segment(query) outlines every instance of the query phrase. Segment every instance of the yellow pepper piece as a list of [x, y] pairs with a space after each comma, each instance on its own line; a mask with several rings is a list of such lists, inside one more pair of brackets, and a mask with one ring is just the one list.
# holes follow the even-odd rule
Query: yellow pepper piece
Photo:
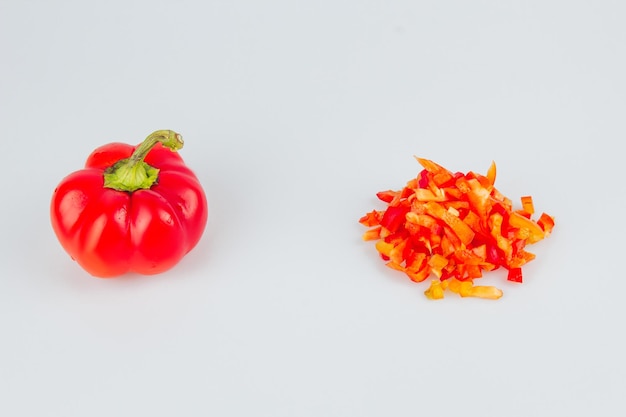
[[489, 299], [499, 299], [504, 294], [501, 290], [495, 287], [491, 286], [473, 286], [470, 291], [469, 296], [482, 298]]
[[454, 278], [449, 279], [448, 287], [451, 291], [456, 293], [463, 297], [475, 297], [489, 299], [498, 299], [503, 296], [503, 292], [497, 288], [492, 286], [475, 286], [471, 280], [464, 281], [460, 281]]
[[431, 280], [431, 285], [424, 293], [426, 297], [432, 300], [440, 299], [444, 298], [445, 280], [443, 283], [438, 280]]
[[385, 242], [384, 240], [381, 240], [377, 242], [375, 246], [379, 253], [380, 253], [390, 258], [390, 254], [394, 247], [393, 244]]

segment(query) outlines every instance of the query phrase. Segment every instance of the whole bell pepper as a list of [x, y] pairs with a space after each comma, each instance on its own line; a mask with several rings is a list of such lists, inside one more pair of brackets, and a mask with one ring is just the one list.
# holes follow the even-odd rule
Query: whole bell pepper
[[150, 275], [163, 272], [173, 267], [198, 243], [205, 229], [208, 213], [206, 196], [196, 175], [187, 167], [177, 151], [183, 147], [182, 136], [170, 130], [159, 130], [151, 134], [138, 146], [119, 143], [111, 143], [95, 149], [87, 159], [84, 169], [74, 172], [63, 179], [53, 193], [50, 210], [52, 227], [63, 248], [81, 267], [93, 276], [105, 278], [118, 276], [128, 272]]

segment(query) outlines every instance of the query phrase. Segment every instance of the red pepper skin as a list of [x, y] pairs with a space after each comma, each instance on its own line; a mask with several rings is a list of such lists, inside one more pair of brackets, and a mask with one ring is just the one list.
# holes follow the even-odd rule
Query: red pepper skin
[[509, 281], [521, 283], [523, 280], [522, 269], [518, 267], [514, 267], [516, 268], [510, 268], [508, 274], [507, 273], [507, 278]]
[[385, 212], [380, 222], [381, 225], [388, 229], [392, 233], [396, 232], [399, 227], [405, 222], [405, 218], [406, 214], [410, 211], [410, 207], [404, 206], [389, 206]]
[[104, 174], [107, 169], [119, 161], [130, 157], [137, 147], [121, 143], [112, 143], [98, 148], [88, 157], [84, 169], [74, 172], [63, 179], [53, 193], [50, 210], [52, 227], [63, 248], [84, 269], [93, 276], [105, 278], [114, 277], [130, 272], [148, 275], [158, 274], [172, 268], [199, 242], [207, 223], [208, 211], [206, 196], [196, 176], [186, 165], [178, 153], [157, 144], [145, 155], [145, 163], [160, 170], [157, 181], [148, 189], [140, 189], [130, 192], [104, 187]]

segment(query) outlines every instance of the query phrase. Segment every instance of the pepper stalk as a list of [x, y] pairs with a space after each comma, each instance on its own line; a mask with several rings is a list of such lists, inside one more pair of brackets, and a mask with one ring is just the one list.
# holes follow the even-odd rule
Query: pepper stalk
[[181, 135], [171, 130], [159, 130], [152, 133], [138, 146], [130, 157], [119, 161], [104, 171], [104, 187], [127, 192], [133, 192], [140, 189], [149, 189], [157, 181], [158, 177], [159, 169], [151, 166], [144, 161], [145, 157], [156, 144], [160, 143], [165, 147], [175, 152], [183, 148], [184, 142]]

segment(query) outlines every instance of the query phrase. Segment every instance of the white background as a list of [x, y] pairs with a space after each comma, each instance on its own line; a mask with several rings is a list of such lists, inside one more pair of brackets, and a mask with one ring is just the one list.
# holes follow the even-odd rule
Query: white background
[[[105, 2], [0, 0], [0, 124], [2, 135], [2, 199], [0, 215], [0, 415], [7, 416], [517, 416], [623, 416], [626, 369], [624, 330], [626, 303], [623, 139], [626, 132], [626, 6], [621, 1], [163, 1], [109, 0]], [[530, 248], [538, 257], [524, 269], [524, 284], [507, 283], [502, 271], [482, 279], [506, 292], [498, 302], [454, 297], [434, 302], [422, 296], [428, 283], [417, 284], [383, 265], [371, 242], [363, 242], [360, 216], [381, 205], [375, 198], [376, 191], [401, 187], [420, 170], [412, 155], [430, 158], [452, 170], [485, 172], [493, 159], [498, 165], [497, 188], [518, 204], [520, 195], [533, 195], [536, 209], [556, 217], [554, 235]], [[56, 185], [66, 175], [80, 168], [93, 148], [113, 140], [136, 144], [156, 129], [174, 129], [187, 141], [181, 155], [202, 181], [210, 203], [209, 223], [200, 244], [171, 271], [155, 277], [131, 276], [106, 281], [88, 276], [63, 251], [49, 226], [49, 200]]]

